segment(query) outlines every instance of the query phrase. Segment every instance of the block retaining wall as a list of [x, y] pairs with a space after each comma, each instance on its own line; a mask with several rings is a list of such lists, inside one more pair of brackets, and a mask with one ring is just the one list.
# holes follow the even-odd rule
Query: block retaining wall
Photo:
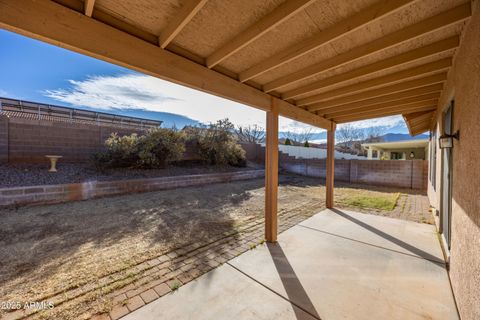
[[93, 154], [103, 149], [105, 140], [109, 137], [111, 133], [117, 133], [121, 136], [133, 133], [142, 134], [147, 130], [142, 128], [129, 128], [113, 126], [79, 123], [73, 121], [69, 122], [61, 121], [52, 121], [40, 119], [9, 117], [0, 114], [0, 163], [10, 162], [11, 163], [46, 163], [45, 155], [50, 154], [63, 155], [62, 162], [81, 162], [90, 159]]
[[119, 195], [129, 193], [154, 191], [201, 185], [213, 183], [218, 183], [259, 178], [265, 175], [265, 170], [249, 170], [235, 172], [178, 176], [128, 180], [89, 182], [70, 184], [35, 186], [6, 188], [0, 189], [0, 206], [55, 203], [83, 200], [108, 196]]
[[[424, 160], [404, 160], [400, 161], [388, 160], [345, 160], [335, 159], [335, 180], [352, 183], [358, 183], [372, 185], [394, 187], [422, 190], [426, 190], [427, 184], [427, 175], [428, 163]], [[313, 159], [302, 159], [280, 158], [279, 167], [285, 171], [307, 176], [326, 178], [326, 163], [325, 159], [311, 160]]]

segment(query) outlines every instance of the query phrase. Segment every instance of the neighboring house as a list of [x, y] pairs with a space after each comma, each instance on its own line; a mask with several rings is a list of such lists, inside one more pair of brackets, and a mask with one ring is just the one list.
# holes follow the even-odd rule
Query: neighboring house
[[[280, 144], [279, 147], [279, 151], [294, 157], [301, 159], [325, 159], [327, 156], [327, 150], [324, 148], [305, 147], [301, 146], [286, 145]], [[335, 151], [335, 159], [349, 159], [366, 160], [367, 158], [363, 156], [354, 155], [338, 151]], [[265, 143], [260, 144], [265, 148]]]
[[370, 160], [376, 159], [389, 160], [409, 160], [418, 159], [425, 160], [428, 156], [428, 151], [429, 139], [423, 139], [421, 140], [408, 140], [392, 142], [378, 142], [361, 144], [362, 148], [366, 149], [368, 154], [367, 158]]

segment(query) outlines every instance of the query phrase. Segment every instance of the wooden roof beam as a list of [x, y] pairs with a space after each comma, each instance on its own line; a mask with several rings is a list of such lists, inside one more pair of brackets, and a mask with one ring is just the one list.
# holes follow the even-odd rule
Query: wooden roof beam
[[180, 32], [195, 15], [199, 12], [202, 7], [206, 4], [207, 0], [188, 0], [181, 8], [180, 10], [173, 18], [166, 27], [161, 33], [159, 37], [159, 46], [164, 49]]
[[330, 99], [335, 97], [369, 89], [374, 87], [388, 85], [388, 84], [404, 80], [417, 76], [445, 69], [452, 65], [452, 58], [446, 58], [440, 60], [403, 70], [383, 76], [346, 86], [336, 89], [318, 94], [313, 96], [298, 100], [297, 103], [298, 106], [303, 106], [324, 100]]
[[347, 116], [334, 118], [333, 121], [337, 123], [342, 123], [356, 121], [371, 119], [375, 118], [388, 116], [397, 115], [405, 113], [421, 111], [426, 111], [435, 110], [437, 106], [434, 104], [429, 105], [425, 104], [426, 105], [416, 107], [408, 108], [404, 108], [406, 107], [396, 109], [388, 110], [372, 111], [368, 113], [358, 114]]
[[290, 90], [282, 94], [282, 99], [286, 100], [310, 93], [311, 92], [317, 90], [346, 81], [403, 64], [417, 60], [458, 47], [460, 37], [458, 35], [439, 41], [423, 47], [419, 48], [376, 62], [363, 66], [345, 73], [340, 74], [317, 81], [302, 87]]
[[397, 111], [400, 113], [404, 113], [409, 111], [409, 110], [426, 107], [438, 104], [438, 99], [429, 99], [431, 100], [420, 101], [387, 107], [377, 108], [379, 109], [374, 108], [366, 110], [356, 111], [351, 111], [341, 115], [333, 115], [330, 119], [336, 118], [334, 119], [339, 119], [347, 117], [353, 117], [357, 116], [387, 112], [393, 111]]
[[265, 60], [240, 73], [239, 76], [240, 81], [244, 82], [262, 74], [270, 70], [302, 56], [321, 46], [326, 44], [363, 26], [368, 23], [387, 15], [412, 2], [412, 0], [401, 0], [385, 1], [381, 0], [364, 10], [357, 13], [335, 25], [317, 34], [313, 37], [303, 41], [277, 53]]
[[331, 106], [330, 107], [327, 103], [324, 107], [317, 109], [317, 114], [324, 114], [333, 112], [341, 110], [350, 110], [363, 107], [377, 105], [377, 104], [390, 102], [402, 100], [409, 98], [413, 98], [430, 94], [440, 95], [440, 91], [442, 90], [443, 86], [442, 84], [434, 84], [434, 85], [422, 87], [400, 92], [396, 92], [391, 94], [386, 95], [369, 99], [359, 101], [355, 101], [350, 103]]
[[[270, 111], [272, 96], [180, 56], [170, 52], [150, 43], [81, 14], [52, 1], [44, 1], [28, 0], [18, 1], [0, 0], [0, 27], [5, 29], [86, 55], [112, 63], [156, 77], [257, 108], [266, 111]], [[335, 125], [331, 121], [292, 105], [278, 98], [273, 98], [278, 100], [279, 115], [315, 126], [329, 130]], [[29, 15], [29, 19], [22, 18]]]
[[429, 118], [418, 123], [414, 125], [412, 124], [410, 124], [409, 129], [410, 130], [413, 132], [428, 130], [428, 129], [430, 126], [430, 122], [433, 116], [433, 112], [428, 112], [429, 116]]
[[377, 110], [399, 106], [416, 102], [422, 102], [434, 99], [438, 99], [440, 95], [439, 93], [432, 93], [398, 100], [377, 104], [353, 108], [348, 108], [344, 109], [335, 107], [328, 111], [317, 112], [317, 114], [329, 119], [340, 116], [348, 115], [357, 112]]
[[415, 124], [411, 124], [411, 127], [412, 131], [416, 131], [420, 129], [421, 128], [428, 128], [430, 125], [430, 121], [432, 120], [434, 113], [433, 111], [427, 113], [428, 117], [427, 117], [423, 120], [422, 121]]
[[[414, 135], [429, 129], [430, 127], [430, 123], [433, 118], [435, 114], [435, 111], [423, 111], [419, 112], [415, 112], [411, 113], [403, 114], [402, 115], [409, 131], [411, 135]], [[418, 118], [419, 117], [425, 117], [427, 118], [425, 126], [426, 128], [415, 128], [417, 127], [411, 125], [410, 121], [414, 118]], [[422, 131], [417, 131], [417, 130], [421, 130]]]
[[431, 120], [433, 113], [426, 113], [426, 114], [419, 116], [408, 121], [411, 124], [412, 128], [415, 127], [420, 124], [426, 121], [430, 122], [429, 121]]
[[330, 106], [338, 105], [343, 104], [370, 99], [371, 98], [408, 90], [415, 88], [432, 85], [435, 84], [439, 87], [443, 87], [443, 83], [440, 83], [445, 81], [447, 77], [447, 72], [444, 73], [436, 74], [408, 81], [402, 82], [388, 86], [370, 90], [326, 101], [324, 101], [308, 106], [308, 111], [313, 111], [324, 108], [326, 102]]
[[429, 131], [430, 128], [428, 124], [425, 124], [421, 127], [415, 128], [411, 128], [407, 126], [408, 129], [411, 136], [415, 136], [419, 134], [424, 132]]
[[210, 55], [206, 60], [207, 67], [211, 68], [218, 64], [263, 35], [275, 27], [300, 11], [315, 1], [316, 0], [288, 0], [273, 11], [254, 24]]
[[430, 112], [415, 112], [417, 113], [412, 113], [404, 114], [403, 117], [404, 117], [406, 122], [408, 122], [414, 119], [425, 115]]
[[373, 53], [399, 44], [422, 35], [464, 20], [471, 16], [471, 5], [469, 1], [461, 5], [409, 26], [365, 44], [354, 48], [353, 49], [317, 63], [306, 67], [290, 74], [269, 82], [263, 86], [264, 92], [269, 92], [311, 77], [330, 69], [356, 60]]
[[84, 14], [89, 17], [92, 17], [95, 1], [96, 0], [85, 0], [84, 3]]
[[407, 122], [407, 126], [411, 135], [415, 135], [429, 130], [430, 128], [430, 123], [434, 116], [434, 112], [430, 111], [427, 111], [426, 115], [428, 115], [428, 118], [420, 123], [416, 124], [417, 125], [412, 125], [408, 123]]

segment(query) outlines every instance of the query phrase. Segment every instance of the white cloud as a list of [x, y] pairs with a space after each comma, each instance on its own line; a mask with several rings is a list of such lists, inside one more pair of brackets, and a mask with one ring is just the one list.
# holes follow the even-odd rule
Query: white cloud
[[2, 89], [0, 89], [0, 96], [4, 97], [8, 97], [9, 96], [8, 92]]
[[[362, 128], [378, 127], [382, 127], [386, 129], [388, 129], [399, 126], [403, 126], [404, 125], [404, 121], [402, 117], [400, 116], [390, 116], [386, 117], [372, 119], [359, 121], [349, 123], [349, 125], [353, 126], [355, 128], [364, 129]], [[338, 126], [340, 127], [343, 125], [341, 124]]]
[[[219, 119], [228, 118], [237, 125], [256, 124], [265, 126], [265, 112], [225, 99], [146, 75], [138, 74], [123, 74], [114, 76], [93, 76], [81, 81], [75, 80], [69, 80], [70, 87], [51, 90], [47, 90], [42, 93], [49, 97], [76, 106], [86, 106], [111, 111], [118, 109], [139, 109], [153, 111], [176, 113], [205, 123], [215, 121]], [[358, 127], [385, 126], [393, 127], [403, 120], [393, 117], [380, 119], [357, 122], [353, 124]], [[280, 118], [280, 130], [298, 132], [310, 126], [285, 118]], [[325, 131], [318, 128], [313, 128], [314, 133]]]
[[43, 93], [49, 97], [76, 106], [84, 106], [113, 111], [117, 109], [139, 109], [180, 114], [205, 123], [215, 121], [219, 119], [228, 118], [234, 123], [242, 125], [256, 123], [263, 126], [265, 122], [265, 112], [231, 101], [146, 75], [134, 74], [126, 74], [117, 76], [94, 76], [82, 81], [69, 80], [70, 87], [53, 90], [47, 90]]

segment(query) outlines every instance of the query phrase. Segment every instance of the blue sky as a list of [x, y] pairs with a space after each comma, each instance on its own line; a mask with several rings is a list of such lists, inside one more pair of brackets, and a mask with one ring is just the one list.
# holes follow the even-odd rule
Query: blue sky
[[127, 74], [132, 72], [127, 69], [85, 56], [3, 30], [0, 30], [0, 41], [1, 47], [0, 54], [1, 68], [0, 87], [10, 97], [54, 104], [59, 102], [42, 94], [42, 90], [66, 87], [69, 79], [83, 79], [90, 75], [98, 75]]
[[[92, 58], [6, 31], [0, 30], [0, 96], [80, 108], [92, 109], [121, 114], [166, 120], [169, 125], [175, 123], [178, 127], [196, 121], [207, 122], [228, 117], [233, 122], [240, 125], [251, 124], [264, 125], [265, 117], [264, 112], [227, 100], [177, 85]], [[397, 116], [353, 123], [359, 127], [383, 126], [387, 132], [406, 133], [406, 128], [401, 117]], [[284, 131], [302, 130], [306, 125], [286, 119], [281, 119], [280, 128]]]

